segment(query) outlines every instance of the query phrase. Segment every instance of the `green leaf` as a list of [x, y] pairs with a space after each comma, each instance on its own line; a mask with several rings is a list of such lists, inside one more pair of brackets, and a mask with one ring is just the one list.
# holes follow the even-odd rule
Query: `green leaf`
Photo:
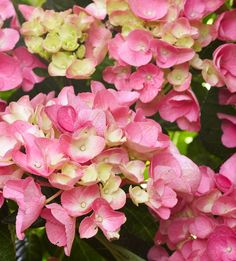
[[107, 248], [115, 259], [117, 261], [144, 261], [147, 259], [144, 259], [137, 255], [132, 252], [126, 248], [123, 247], [116, 244], [110, 242], [106, 239], [104, 237], [98, 236], [97, 235], [98, 240]]
[[106, 261], [106, 259], [100, 255], [97, 251], [88, 244], [86, 240], [83, 240], [78, 237], [80, 236], [76, 236], [76, 238], [75, 238], [72, 250], [70, 257], [63, 256], [62, 261], [88, 261], [92, 260], [101, 261]]
[[34, 68], [33, 70], [36, 75], [42, 77], [48, 77], [49, 76], [47, 68], [41, 68], [37, 67], [39, 68]]
[[169, 135], [174, 144], [176, 145], [179, 150], [181, 154], [186, 155], [187, 153], [188, 148], [189, 144], [191, 144], [194, 139], [197, 135], [198, 134], [194, 132], [182, 131], [169, 131]]
[[41, 261], [43, 257], [43, 251], [42, 244], [40, 236], [40, 233], [37, 232], [37, 230], [31, 231], [33, 230], [29, 231], [28, 231], [26, 236], [24, 240], [18, 240], [16, 243], [16, 259], [22, 261], [33, 261], [31, 260], [37, 261]]
[[33, 260], [36, 261], [40, 261], [42, 260], [43, 252], [41, 241], [40, 237], [35, 233], [32, 233], [28, 239], [27, 249], [26, 253], [26, 257], [25, 261], [29, 261]]
[[65, 0], [67, 1], [59, 0], [48, 0], [44, 3], [43, 8], [46, 9], [52, 9], [56, 11], [62, 11], [73, 7], [73, 5], [78, 5], [83, 7], [91, 3], [91, 1], [89, 0]]
[[157, 222], [155, 220], [150, 213], [148, 209], [145, 205], [139, 205], [139, 207], [136, 206], [129, 200], [123, 210], [125, 214], [127, 219], [126, 223], [122, 227], [120, 233], [120, 239], [116, 242], [120, 245], [131, 251], [142, 258], [146, 258], [148, 251], [153, 244], [153, 239], [157, 230], [158, 226]]
[[207, 99], [204, 102], [202, 106], [201, 119], [201, 129], [199, 137], [202, 144], [205, 148], [208, 151], [212, 154], [216, 156], [224, 161], [225, 160], [236, 151], [236, 149], [229, 149], [223, 146], [221, 139], [222, 134], [221, 127], [221, 121], [218, 119], [217, 114], [219, 112], [236, 115], [235, 110], [230, 106], [223, 106], [219, 105], [218, 96], [218, 88], [212, 88], [208, 93]]
[[25, 4], [38, 7], [42, 6], [42, 4], [43, 4], [47, 1], [45, 0], [16, 0], [18, 1], [14, 0], [14, 2], [17, 2], [19, 4]]
[[199, 137], [196, 137], [190, 145], [188, 146], [187, 151], [187, 156], [192, 160], [198, 165], [205, 165], [210, 167], [215, 170], [217, 170], [219, 166], [223, 163], [223, 160], [208, 151], [203, 145]]
[[12, 89], [14, 90], [5, 91], [1, 91], [0, 94], [0, 98], [6, 101], [9, 101], [11, 97], [17, 90], [18, 89]]
[[141, 239], [152, 244], [154, 236], [157, 230], [158, 226], [154, 219], [150, 213], [147, 207], [143, 205], [139, 205], [139, 207], [135, 206], [131, 201], [127, 201], [127, 203], [123, 210], [126, 216], [127, 220], [121, 230], [121, 238], [122, 236], [122, 232], [128, 231], [131, 235], [132, 234]]
[[[0, 260], [3, 261], [15, 261], [15, 245], [14, 238], [12, 235], [11, 230], [11, 226], [9, 225], [3, 224], [1, 221], [0, 226]], [[8, 212], [6, 205], [2, 207], [2, 208], [0, 211], [0, 216], [1, 220]]]
[[15, 250], [14, 243], [12, 240], [10, 231], [8, 225], [5, 225], [1, 224], [0, 227], [0, 260], [3, 261], [15, 261]]

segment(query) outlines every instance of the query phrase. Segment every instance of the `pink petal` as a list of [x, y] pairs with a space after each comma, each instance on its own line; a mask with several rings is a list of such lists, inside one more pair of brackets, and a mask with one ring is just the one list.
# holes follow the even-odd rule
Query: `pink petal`
[[69, 256], [71, 251], [72, 246], [75, 235], [75, 225], [76, 220], [67, 214], [66, 210], [64, 209], [59, 205], [55, 203], [49, 205], [46, 205], [47, 209], [43, 211], [41, 216], [47, 221], [46, 224], [46, 229], [47, 235], [49, 239], [52, 243], [60, 246], [64, 246], [65, 253], [68, 257]]
[[8, 54], [0, 53], [0, 90], [3, 91], [9, 90], [18, 87], [21, 83], [23, 79], [22, 74], [20, 67], [20, 65], [17, 60], [16, 61], [13, 57], [6, 55]]
[[135, 15], [143, 19], [150, 21], [154, 21], [159, 19], [165, 16], [166, 15], [168, 10], [169, 4], [167, 0], [151, 0], [144, 2], [141, 0], [130, 0], [128, 1], [132, 11], [133, 11]]
[[97, 226], [94, 222], [94, 215], [93, 215], [89, 217], [85, 217], [81, 222], [79, 226], [79, 230], [80, 238], [90, 238], [96, 235], [98, 231], [98, 227]]
[[97, 184], [94, 185], [86, 187], [77, 187], [67, 191], [63, 192], [62, 196], [61, 197], [62, 206], [66, 209], [71, 216], [75, 216], [75, 217], [87, 214], [88, 213], [92, 210], [92, 206], [91, 206], [93, 202], [96, 198], [100, 197], [99, 188]]
[[78, 137], [78, 139], [74, 139], [69, 136], [63, 135], [62, 135], [60, 139], [61, 144], [64, 152], [74, 160], [79, 163], [84, 163], [92, 159], [102, 152], [105, 146], [105, 139], [99, 136], [89, 135]]
[[10, 28], [6, 28], [4, 29], [0, 29], [0, 52], [10, 51], [11, 50], [15, 47], [16, 43], [18, 42], [20, 37], [18, 31], [15, 30]]
[[24, 230], [30, 227], [33, 223], [39, 216], [44, 205], [46, 197], [42, 195], [39, 186], [35, 184], [33, 178], [29, 177], [23, 180], [11, 180], [7, 182], [4, 188], [3, 192], [3, 196], [12, 200], [16, 201], [19, 207], [16, 223], [16, 232], [19, 239], [22, 240], [24, 237]]

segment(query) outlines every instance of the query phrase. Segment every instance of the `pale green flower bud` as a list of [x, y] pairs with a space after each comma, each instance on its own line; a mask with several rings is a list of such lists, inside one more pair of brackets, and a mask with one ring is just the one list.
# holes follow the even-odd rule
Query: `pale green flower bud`
[[25, 43], [28, 49], [31, 53], [37, 53], [42, 49], [43, 39], [42, 37], [32, 36], [29, 36], [25, 37]]
[[77, 58], [81, 59], [84, 58], [86, 51], [86, 49], [84, 45], [80, 45], [76, 52], [76, 54]]
[[43, 48], [47, 51], [51, 53], [55, 53], [59, 51], [61, 49], [62, 43], [62, 42], [58, 34], [54, 33], [48, 33], [46, 37], [43, 42]]
[[76, 39], [76, 40], [81, 37], [82, 34], [80, 30], [76, 30], [78, 29], [73, 25], [68, 23], [66, 23], [62, 25], [59, 31], [59, 34], [62, 40], [63, 41], [69, 39]]
[[74, 39], [72, 40], [68, 39], [67, 41], [63, 41], [62, 44], [62, 48], [66, 51], [74, 51], [78, 48], [79, 44]]
[[43, 49], [42, 44], [43, 46], [43, 39], [42, 37], [32, 36], [28, 36], [24, 38], [25, 42], [25, 43], [29, 51], [29, 52], [38, 54], [43, 58], [49, 61], [50, 55], [47, 51]]
[[48, 70], [50, 75], [53, 76], [65, 76], [67, 68], [76, 60], [76, 56], [68, 52], [59, 52], [57, 53], [52, 55], [52, 61], [49, 66]]
[[21, 30], [21, 34], [27, 36], [40, 36], [46, 33], [46, 29], [44, 27], [41, 23], [38, 17], [37, 19], [36, 19], [23, 23]]
[[59, 13], [52, 10], [46, 10], [44, 13], [44, 15], [42, 21], [43, 26], [48, 30], [46, 31], [51, 31], [55, 30], [60, 27], [64, 20], [62, 15]]
[[66, 74], [67, 78], [80, 79], [88, 79], [95, 71], [95, 66], [96, 66], [95, 62], [91, 59], [86, 58], [82, 60], [76, 60], [71, 64], [67, 70]]
[[65, 23], [67, 24], [63, 24], [59, 31], [59, 33], [62, 43], [62, 48], [67, 51], [73, 51], [77, 49], [79, 45], [78, 43], [78, 39], [81, 35], [81, 32], [76, 29], [76, 27], [71, 24]]

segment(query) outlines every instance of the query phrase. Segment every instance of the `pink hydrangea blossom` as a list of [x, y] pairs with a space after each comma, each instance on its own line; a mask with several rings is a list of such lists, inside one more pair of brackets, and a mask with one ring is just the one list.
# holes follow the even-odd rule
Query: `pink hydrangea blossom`
[[200, 1], [196, 0], [187, 0], [186, 2], [185, 0], [184, 10], [184, 14], [188, 19], [193, 20], [199, 20], [201, 19], [208, 14], [215, 11], [216, 10], [222, 5], [224, 4], [224, 0], [219, 0], [215, 1], [211, 0], [207, 1], [201, 0]]
[[207, 59], [203, 61], [202, 66], [202, 73], [203, 79], [204, 79], [206, 83], [210, 84], [211, 86], [222, 87], [224, 84], [224, 82], [220, 74], [214, 64], [213, 61]]
[[132, 73], [129, 79], [129, 84], [131, 88], [132, 89], [140, 93], [140, 98], [141, 102], [146, 103], [147, 103], [153, 100], [161, 90], [163, 82], [164, 82], [164, 73], [156, 66], [152, 64], [148, 64], [138, 68], [136, 72]]
[[109, 179], [104, 182], [103, 181], [103, 186], [100, 185], [100, 189], [101, 197], [107, 201], [112, 208], [112, 209], [116, 210], [121, 208], [124, 207], [124, 206], [126, 202], [126, 194], [124, 190], [120, 188], [122, 181], [123, 180], [119, 177], [114, 175], [110, 175]]
[[146, 203], [155, 213], [163, 219], [165, 220], [169, 218], [170, 217], [171, 209], [172, 208], [177, 204], [177, 195], [173, 189], [167, 185], [166, 186], [165, 181], [160, 179], [155, 181], [154, 182], [150, 179], [147, 185], [147, 192], [149, 196], [149, 200]]
[[219, 104], [224, 105], [236, 105], [236, 94], [232, 94], [228, 89], [220, 89], [219, 96]]
[[189, 71], [189, 67], [187, 63], [186, 64], [182, 64], [174, 67], [172, 71], [168, 74], [167, 78], [170, 84], [172, 84], [175, 91], [182, 92], [188, 89], [190, 89], [191, 79], [192, 81], [192, 75]]
[[206, 166], [200, 166], [199, 169], [201, 172], [201, 180], [199, 186], [197, 190], [198, 195], [201, 195], [206, 193], [210, 191], [214, 188], [215, 188], [215, 183], [214, 181], [215, 175], [214, 171], [210, 168]]
[[168, 10], [169, 4], [167, 0], [159, 0], [161, 1], [154, 0], [150, 0], [147, 2], [143, 3], [143, 1], [141, 0], [130, 0], [128, 1], [132, 11], [134, 12], [134, 14], [142, 19], [149, 21], [154, 21], [158, 20], [166, 15]]
[[[95, 24], [89, 29], [88, 33], [88, 37], [86, 40], [85, 45], [86, 49], [86, 53], [85, 57], [88, 58], [95, 60], [96, 64], [98, 64], [102, 62], [107, 53], [107, 48], [108, 48], [107, 44], [108, 42], [111, 38], [111, 34], [109, 30], [102, 26], [96, 26]], [[101, 0], [96, 1], [101, 3]]]
[[162, 133], [160, 125], [158, 123], [151, 120], [146, 120], [148, 121], [140, 122], [133, 122], [127, 125], [125, 129], [125, 133], [127, 138], [127, 144], [131, 150], [136, 151], [140, 153], [146, 153], [146, 157], [150, 152], [151, 154], [157, 151], [161, 150], [165, 148], [169, 145], [169, 141], [168, 137], [164, 134]]
[[14, 16], [15, 16], [15, 10], [13, 4], [10, 0], [3, 0], [1, 1], [0, 14], [0, 18], [4, 20], [5, 20]]
[[159, 153], [152, 158], [150, 170], [150, 177], [152, 177], [154, 181], [161, 179], [171, 188], [175, 191], [186, 193], [192, 193], [196, 192], [199, 186], [201, 179], [201, 174], [197, 165], [185, 156], [181, 155], [177, 153]]
[[20, 37], [18, 32], [14, 29], [8, 28], [4, 28], [6, 29], [0, 29], [0, 52], [10, 51], [11, 50], [15, 47], [16, 43], [18, 42]]
[[131, 66], [127, 66], [115, 65], [113, 66], [109, 66], [104, 69], [103, 74], [103, 80], [111, 84], [114, 84], [117, 90], [130, 90], [129, 83], [129, 77], [131, 73]]
[[219, 173], [229, 179], [232, 183], [232, 184], [236, 185], [236, 175], [235, 177], [236, 165], [235, 167], [236, 154], [234, 154], [229, 158], [221, 165]]
[[24, 231], [32, 225], [34, 221], [38, 218], [45, 203], [45, 196], [41, 194], [40, 186], [36, 184], [33, 179], [33, 178], [29, 177], [22, 180], [9, 180], [4, 187], [3, 194], [4, 198], [11, 199], [15, 201], [19, 207], [17, 216], [16, 221], [16, 230], [17, 236], [21, 241], [24, 237]]
[[99, 228], [103, 231], [104, 235], [109, 239], [115, 238], [119, 237], [118, 231], [119, 231], [121, 226], [125, 223], [126, 219], [125, 215], [123, 213], [116, 211], [113, 210], [107, 202], [106, 200], [99, 198], [101, 199], [96, 199], [92, 204], [92, 208], [94, 212], [91, 216], [84, 218], [80, 224], [79, 229], [80, 237], [83, 238], [88, 238], [92, 237], [97, 234]]
[[106, 6], [106, 0], [93, 0], [94, 3], [92, 3], [87, 6], [86, 6], [85, 10], [90, 14], [97, 18], [97, 19], [101, 19], [101, 20], [105, 18], [107, 13]]
[[83, 163], [87, 162], [95, 157], [102, 152], [105, 147], [105, 141], [102, 137], [95, 135], [94, 135], [79, 134], [72, 137], [68, 135], [62, 135], [60, 139], [60, 143], [65, 154], [69, 156], [70, 158], [79, 163]]
[[224, 226], [221, 226], [215, 229], [215, 230], [210, 236], [207, 243], [207, 253], [210, 259], [217, 261], [226, 260], [232, 260], [236, 259], [236, 249], [235, 251], [236, 243], [236, 235], [234, 231], [228, 227]]
[[13, 157], [15, 162], [25, 170], [36, 175], [46, 177], [53, 173], [56, 167], [60, 166], [67, 160], [65, 155], [62, 150], [58, 140], [49, 140], [45, 138], [40, 138], [36, 137], [31, 134], [24, 134], [23, 137], [25, 149], [25, 154], [19, 150], [14, 151]]
[[155, 245], [149, 250], [148, 254], [147, 259], [148, 257], [148, 261], [167, 261], [169, 256], [168, 255], [168, 254], [165, 249], [157, 245]]
[[235, 56], [236, 50], [236, 45], [234, 44], [228, 43], [230, 44], [224, 44], [220, 46], [214, 51], [213, 56], [213, 61], [220, 75], [221, 76], [230, 92], [236, 92], [235, 85], [236, 80], [235, 73], [235, 65], [234, 67], [235, 62], [233, 57]]
[[236, 29], [235, 31], [236, 20], [235, 15], [236, 17], [236, 10], [234, 9], [235, 10], [227, 11], [225, 12], [220, 15], [216, 21], [215, 24], [216, 27], [218, 32], [218, 39], [225, 41], [235, 41], [236, 39]]
[[51, 204], [46, 206], [46, 207], [42, 212], [41, 217], [45, 219], [46, 221], [46, 225], [45, 225], [48, 238], [50, 242], [58, 246], [63, 247], [64, 247], [65, 253], [68, 257], [70, 254], [73, 242], [75, 235], [75, 218], [69, 216], [65, 209], [58, 204], [54, 203]]
[[200, 111], [199, 104], [194, 94], [191, 90], [188, 90], [184, 92], [183, 93], [172, 90], [165, 96], [163, 98], [160, 103], [159, 108], [159, 112], [161, 117], [166, 120], [172, 122], [176, 121], [179, 127], [180, 128], [184, 130], [194, 131], [198, 131], [200, 128]]
[[24, 173], [23, 170], [14, 165], [9, 165], [11, 166], [4, 166], [0, 167], [0, 188], [3, 189], [8, 181], [11, 180], [20, 180]]
[[175, 65], [181, 64], [191, 60], [194, 57], [195, 53], [192, 49], [188, 48], [178, 47], [176, 47], [164, 41], [156, 39], [153, 39], [151, 43], [151, 48], [155, 57], [156, 57], [156, 64], [161, 68], [169, 68]]
[[229, 148], [233, 148], [236, 147], [236, 116], [226, 114], [222, 113], [218, 113], [217, 115], [220, 120], [222, 120], [221, 128], [223, 132], [222, 138], [221, 138], [223, 145]]
[[97, 184], [96, 184], [86, 187], [77, 187], [67, 191], [63, 192], [61, 199], [62, 205], [67, 211], [71, 216], [75, 217], [87, 214], [88, 213], [92, 210], [92, 204], [95, 199], [100, 197], [100, 193], [99, 188]]
[[[151, 61], [152, 57], [152, 53], [150, 48], [151, 46], [152, 37], [150, 33], [146, 31], [137, 29], [132, 31], [128, 35], [125, 39], [121, 38], [121, 36], [119, 40], [121, 44], [119, 46], [117, 50], [114, 50], [115, 54], [114, 57], [118, 57], [120, 59], [126, 64], [128, 64], [134, 66], [140, 66], [148, 64]], [[110, 50], [112, 47], [112, 43], [110, 43]], [[116, 41], [115, 37], [112, 41], [112, 42]]]
[[33, 69], [38, 68], [46, 68], [46, 65], [40, 61], [37, 57], [30, 53], [28, 51], [26, 48], [21, 46], [21, 47], [16, 48], [13, 52], [13, 56], [19, 61], [20, 67], [22, 72], [23, 80], [21, 84], [24, 91], [29, 91], [33, 88], [35, 84], [40, 82], [44, 80], [44, 77], [40, 77], [36, 75], [33, 71]]
[[0, 90], [3, 91], [9, 90], [12, 89], [19, 87], [22, 82], [23, 78], [22, 71], [21, 71], [19, 62], [14, 58], [4, 53], [0, 53]]

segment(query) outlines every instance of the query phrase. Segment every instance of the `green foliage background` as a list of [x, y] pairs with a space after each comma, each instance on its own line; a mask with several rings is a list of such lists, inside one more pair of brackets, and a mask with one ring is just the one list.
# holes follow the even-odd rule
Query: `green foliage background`
[[[83, 261], [89, 260], [104, 261], [111, 261], [115, 260], [120, 261], [139, 261], [146, 260], [146, 256], [148, 249], [153, 245], [153, 238], [158, 227], [158, 223], [153, 218], [146, 207], [142, 206], [138, 208], [129, 202], [124, 209], [127, 219], [126, 224], [122, 227], [120, 240], [113, 242], [109, 242], [100, 234], [95, 238], [87, 240], [82, 240], [77, 236], [74, 242], [72, 253], [70, 258], [65, 256], [63, 250], [52, 245], [48, 240], [45, 233], [42, 220], [38, 220], [34, 225], [35, 228], [29, 229], [26, 234], [26, 239], [22, 241], [16, 241], [14, 227], [16, 212], [16, 205], [11, 204], [9, 208], [5, 205], [0, 211], [0, 261], [12, 261], [16, 260], [15, 255], [19, 261], [33, 261], [50, 260], [49, 257], [56, 257], [60, 260]], [[192, 87], [201, 105], [201, 121], [202, 127], [200, 133], [192, 133], [179, 130], [176, 124], [171, 124], [164, 121], [157, 115], [154, 117], [162, 126], [165, 133], [168, 133], [173, 141], [177, 146], [182, 154], [186, 155], [199, 165], [206, 165], [211, 167], [217, 172], [219, 167], [229, 156], [233, 154], [236, 150], [224, 148], [221, 142], [222, 132], [220, 128], [220, 122], [216, 115], [219, 112], [225, 112], [236, 115], [236, 109], [229, 106], [220, 106], [218, 102], [218, 88], [213, 88], [209, 90], [202, 86], [203, 80], [198, 71], [192, 71], [193, 76]], [[28, 94], [32, 97], [41, 92], [47, 93], [54, 90], [58, 93], [63, 86], [69, 85], [73, 84], [77, 92], [89, 91], [89, 81], [73, 81], [60, 77], [47, 77], [42, 83], [36, 85], [34, 89]], [[29, 4], [59, 11], [70, 8], [75, 4], [85, 6], [92, 1], [86, 0], [13, 0], [16, 9], [20, 3]], [[20, 89], [0, 93], [0, 98], [7, 100], [9, 102], [14, 101], [26, 94]], [[211, 45], [204, 49], [201, 54], [201, 58], [212, 58], [212, 51], [220, 44], [214, 41]], [[105, 66], [111, 63], [107, 58], [97, 69], [92, 79], [101, 80], [101, 72]], [[224, 8], [232, 9], [233, 1], [227, 1]], [[44, 71], [36, 70], [36, 73], [40, 75], [47, 75]], [[214, 13], [212, 16], [208, 16], [206, 20], [214, 18]]]

